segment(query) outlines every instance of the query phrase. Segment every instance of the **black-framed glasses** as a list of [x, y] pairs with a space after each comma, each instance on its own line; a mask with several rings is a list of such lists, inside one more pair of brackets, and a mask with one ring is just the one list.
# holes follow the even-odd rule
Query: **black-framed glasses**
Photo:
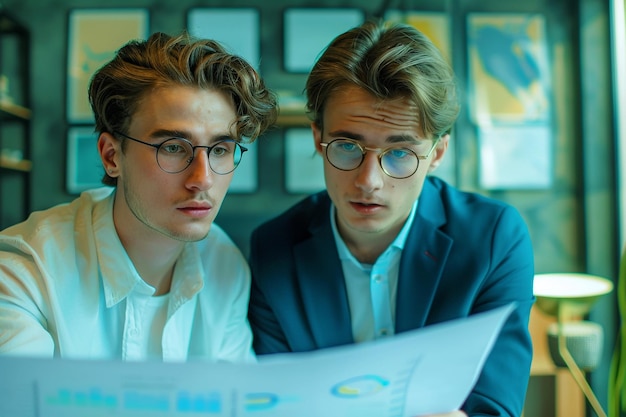
[[367, 152], [377, 152], [380, 166], [385, 174], [393, 178], [402, 179], [412, 176], [417, 170], [419, 166], [419, 161], [427, 159], [435, 148], [439, 138], [434, 139], [430, 149], [423, 155], [419, 155], [412, 149], [404, 147], [374, 148], [364, 146], [356, 140], [345, 138], [338, 138], [327, 143], [323, 142], [319, 144], [326, 149], [325, 153], [328, 160], [331, 165], [340, 170], [349, 171], [356, 169], [361, 165]]
[[203, 148], [207, 150], [209, 165], [212, 171], [220, 175], [225, 175], [234, 171], [239, 164], [243, 155], [248, 149], [242, 146], [234, 140], [230, 139], [226, 139], [218, 142], [211, 146], [194, 145], [187, 139], [176, 137], [170, 138], [158, 144], [152, 144], [129, 136], [116, 130], [115, 134], [119, 135], [127, 139], [146, 145], [150, 146], [156, 149], [156, 160], [159, 167], [165, 172], [173, 174], [182, 172], [190, 166], [194, 159], [196, 149]]

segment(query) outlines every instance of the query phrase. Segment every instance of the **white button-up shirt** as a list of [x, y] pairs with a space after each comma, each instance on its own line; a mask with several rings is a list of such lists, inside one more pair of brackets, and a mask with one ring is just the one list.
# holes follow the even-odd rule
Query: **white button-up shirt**
[[[180, 361], [198, 359], [214, 361], [253, 361], [252, 338], [247, 320], [250, 274], [245, 258], [223, 230], [214, 223], [207, 238], [186, 245], [175, 267], [170, 293], [159, 303], [149, 299], [155, 290], [141, 279], [121, 243], [115, 230], [112, 213], [114, 191], [110, 188], [102, 188], [84, 193], [73, 202], [32, 214], [27, 221], [0, 232], [0, 354], [11, 354], [74, 358], [115, 358], [127, 360], [160, 359], [167, 361]], [[151, 334], [161, 338], [150, 347]]]
[[343, 271], [351, 316], [352, 331], [354, 341], [358, 343], [393, 335], [395, 331], [395, 316], [399, 268], [401, 255], [410, 229], [415, 217], [417, 205], [416, 201], [405, 224], [394, 240], [378, 258], [373, 265], [363, 264], [353, 256], [338, 231], [335, 217], [336, 209], [332, 204], [330, 214], [332, 228]]

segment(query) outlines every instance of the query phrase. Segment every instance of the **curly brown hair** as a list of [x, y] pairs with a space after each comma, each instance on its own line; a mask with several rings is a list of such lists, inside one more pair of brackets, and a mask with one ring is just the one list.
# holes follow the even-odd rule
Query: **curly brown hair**
[[[203, 89], [214, 89], [225, 92], [232, 98], [237, 116], [234, 129], [237, 140], [252, 142], [275, 123], [278, 115], [277, 98], [250, 64], [240, 57], [227, 52], [224, 47], [214, 40], [196, 38], [184, 32], [174, 37], [157, 31], [144, 41], [136, 40], [130, 41], [118, 50], [114, 58], [98, 70], [91, 79], [89, 87], [89, 99], [95, 118], [95, 131], [100, 132], [127, 132], [131, 119], [144, 95], [155, 88], [172, 85], [191, 86]], [[102, 183], [115, 186], [116, 180], [105, 174]]]

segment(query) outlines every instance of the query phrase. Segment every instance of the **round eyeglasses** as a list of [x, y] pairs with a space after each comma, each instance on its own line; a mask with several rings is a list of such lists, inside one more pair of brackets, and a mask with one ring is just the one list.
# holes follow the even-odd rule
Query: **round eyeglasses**
[[195, 157], [195, 150], [199, 148], [207, 149], [209, 165], [212, 171], [220, 175], [225, 175], [231, 173], [239, 164], [243, 155], [248, 149], [242, 146], [234, 140], [228, 139], [220, 141], [211, 146], [206, 146], [194, 145], [187, 139], [175, 137], [166, 140], [159, 144], [152, 144], [129, 136], [117, 131], [114, 133], [128, 139], [146, 145], [150, 146], [156, 149], [156, 160], [158, 165], [163, 171], [173, 174], [182, 172], [190, 166]]
[[380, 166], [385, 174], [393, 178], [402, 179], [412, 176], [417, 170], [419, 166], [419, 161], [427, 159], [435, 148], [439, 138], [434, 140], [430, 148], [425, 155], [419, 155], [413, 150], [409, 148], [399, 147], [390, 147], [385, 149], [366, 147], [354, 140], [345, 138], [338, 138], [326, 143], [323, 142], [319, 144], [326, 149], [326, 157], [331, 165], [340, 170], [349, 171], [356, 169], [361, 165], [367, 152], [377, 152]]

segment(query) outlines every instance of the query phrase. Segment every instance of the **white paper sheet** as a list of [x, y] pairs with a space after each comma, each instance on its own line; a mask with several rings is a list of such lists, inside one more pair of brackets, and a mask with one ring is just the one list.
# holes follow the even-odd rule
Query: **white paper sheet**
[[237, 364], [193, 362], [181, 363], [94, 361], [0, 357], [0, 416], [39, 417], [85, 417], [188, 416], [241, 417], [246, 416], [297, 417], [406, 417], [450, 411], [459, 408], [471, 390], [502, 326], [515, 306], [509, 305], [492, 311], [400, 334], [387, 339], [306, 353], [266, 356], [257, 364]]

